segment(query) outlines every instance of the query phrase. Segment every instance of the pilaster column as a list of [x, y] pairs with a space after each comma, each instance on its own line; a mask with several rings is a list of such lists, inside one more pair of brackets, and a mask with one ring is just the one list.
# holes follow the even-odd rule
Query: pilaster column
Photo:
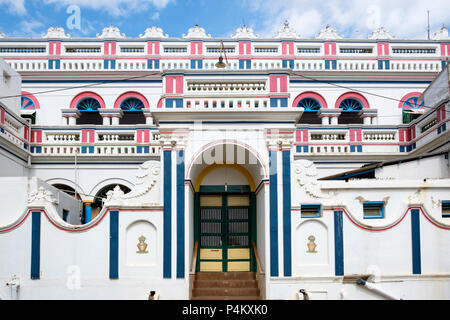
[[359, 112], [359, 116], [363, 118], [363, 123], [366, 125], [372, 125], [377, 124], [377, 110], [375, 109], [364, 109]]
[[267, 143], [269, 154], [269, 169], [270, 173], [269, 182], [270, 187], [269, 191], [270, 207], [269, 219], [270, 229], [270, 276], [276, 277], [282, 275], [287, 278], [292, 275], [291, 212], [291, 164], [292, 156], [291, 151], [294, 139], [294, 135], [295, 129], [267, 129], [266, 134]]
[[85, 224], [89, 223], [92, 219], [92, 204], [95, 202], [90, 200], [88, 201], [83, 201], [84, 206], [85, 220]]
[[120, 109], [99, 109], [99, 112], [103, 119], [103, 125], [118, 125], [120, 119], [123, 115], [123, 111]]
[[185, 232], [185, 200], [184, 177], [185, 173], [184, 152], [186, 140], [187, 130], [169, 130], [160, 132], [160, 142], [163, 150], [162, 154], [163, 174], [163, 202], [164, 206], [163, 215], [163, 277], [166, 278], [184, 278], [186, 269], [185, 256], [185, 245], [186, 241]]
[[[340, 115], [342, 111], [341, 109], [320, 109], [318, 112], [319, 117], [322, 118], [322, 124], [326, 125], [327, 124], [335, 125], [338, 124], [338, 118]], [[324, 118], [328, 118], [328, 120], [324, 120]]]
[[65, 125], [76, 125], [76, 119], [80, 117], [81, 114], [79, 110], [78, 109], [74, 109], [71, 108], [67, 109], [63, 109], [61, 110], [63, 121], [62, 119], [62, 124]]
[[146, 120], [146, 124], [148, 125], [152, 125], [154, 124], [152, 115], [149, 109], [143, 109], [142, 111]]

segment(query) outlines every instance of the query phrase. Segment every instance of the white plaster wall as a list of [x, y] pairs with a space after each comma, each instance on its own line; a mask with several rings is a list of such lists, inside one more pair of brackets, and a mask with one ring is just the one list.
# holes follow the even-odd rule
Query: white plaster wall
[[37, 190], [41, 186], [53, 193], [52, 197], [58, 202], [56, 205], [56, 210], [61, 217], [62, 217], [63, 208], [69, 211], [69, 218], [68, 222], [72, 224], [80, 224], [79, 218], [80, 210], [80, 202], [74, 198], [57, 189], [37, 178], [17, 177], [2, 177], [0, 180], [0, 184], [7, 187], [0, 189], [0, 199], [2, 203], [2, 207], [0, 210], [0, 226], [5, 226], [14, 222], [22, 215], [26, 208], [29, 193]]
[[381, 167], [375, 171], [376, 178], [385, 178], [406, 179], [410, 178], [421, 179], [435, 179], [450, 178], [449, 160], [445, 159], [444, 155], [439, 155], [439, 156], [415, 160], [413, 161]]
[[28, 170], [25, 166], [25, 163], [5, 151], [0, 149], [0, 177], [24, 176], [28, 176]]
[[[0, 84], [0, 90], [1, 94], [0, 98], [0, 104], [4, 105], [11, 111], [19, 115], [20, 114], [21, 100], [21, 83], [22, 79], [19, 73], [18, 73], [12, 68], [0, 57], [0, 75], [1, 79]], [[9, 97], [7, 98], [1, 98], [2, 97]]]

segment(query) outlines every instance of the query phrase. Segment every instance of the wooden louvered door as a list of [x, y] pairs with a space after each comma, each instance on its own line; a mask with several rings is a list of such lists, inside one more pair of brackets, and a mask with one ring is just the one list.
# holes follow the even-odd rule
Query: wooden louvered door
[[198, 271], [205, 272], [250, 271], [251, 267], [251, 255], [250, 204], [248, 195], [236, 195], [219, 194], [215, 195], [200, 195], [199, 220], [199, 260]]

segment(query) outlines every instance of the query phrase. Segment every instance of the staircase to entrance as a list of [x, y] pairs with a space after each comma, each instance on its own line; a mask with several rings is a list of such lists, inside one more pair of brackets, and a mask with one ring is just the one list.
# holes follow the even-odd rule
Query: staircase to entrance
[[192, 300], [262, 300], [261, 293], [256, 276], [256, 272], [200, 272], [195, 274], [192, 290], [191, 297]]

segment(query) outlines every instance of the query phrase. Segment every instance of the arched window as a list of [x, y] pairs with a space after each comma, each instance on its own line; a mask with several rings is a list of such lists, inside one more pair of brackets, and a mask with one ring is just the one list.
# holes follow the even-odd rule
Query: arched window
[[120, 105], [121, 110], [123, 111], [123, 115], [119, 123], [122, 124], [145, 124], [146, 120], [142, 112], [142, 110], [145, 106], [143, 102], [139, 99], [135, 97], [129, 97], [122, 101]]
[[124, 111], [141, 111], [144, 106], [143, 102], [137, 98], [133, 97], [131, 97], [126, 99], [121, 103], [120, 108]]
[[424, 102], [419, 99], [421, 94], [420, 92], [411, 92], [402, 97], [398, 105], [398, 107], [402, 109], [402, 120], [403, 124], [407, 124], [414, 120], [423, 114], [425, 110]]
[[102, 188], [98, 191], [94, 198], [94, 203], [92, 203], [91, 208], [91, 219], [94, 219], [99, 213], [103, 207], [103, 202], [107, 197], [107, 192], [111, 191], [112, 190], [118, 185], [124, 193], [127, 193], [131, 191], [131, 189], [124, 185], [120, 184], [109, 184]]
[[39, 103], [35, 96], [25, 91], [22, 91], [21, 102], [21, 117], [25, 119], [29, 119], [31, 123], [31, 124], [35, 124], [36, 120], [36, 114], [35, 110], [40, 108]]
[[77, 106], [76, 106], [79, 111], [84, 112], [97, 112], [100, 107], [100, 104], [96, 99], [88, 97], [83, 99], [78, 102]]
[[340, 103], [339, 108], [341, 108], [343, 112], [357, 112], [362, 110], [363, 109], [363, 105], [362, 104], [359, 100], [352, 98], [348, 98], [346, 99], [345, 99]]
[[304, 98], [298, 102], [298, 107], [304, 108], [304, 111], [307, 112], [314, 112], [318, 111], [321, 107], [320, 103], [315, 99], [313, 98]]
[[357, 99], [353, 98], [346, 98], [339, 103], [339, 108], [342, 109], [342, 112], [338, 119], [338, 124], [363, 124], [363, 118], [360, 117], [359, 112], [364, 109], [363, 108], [363, 104]]
[[77, 124], [102, 124], [103, 122], [102, 118], [98, 110], [101, 108], [100, 102], [96, 99], [91, 97], [87, 97], [82, 99], [77, 103], [76, 108], [81, 112], [81, 116], [77, 120]]
[[34, 102], [31, 98], [26, 96], [22, 96], [21, 99], [21, 109], [24, 110], [32, 110], [36, 109], [35, 103]]

